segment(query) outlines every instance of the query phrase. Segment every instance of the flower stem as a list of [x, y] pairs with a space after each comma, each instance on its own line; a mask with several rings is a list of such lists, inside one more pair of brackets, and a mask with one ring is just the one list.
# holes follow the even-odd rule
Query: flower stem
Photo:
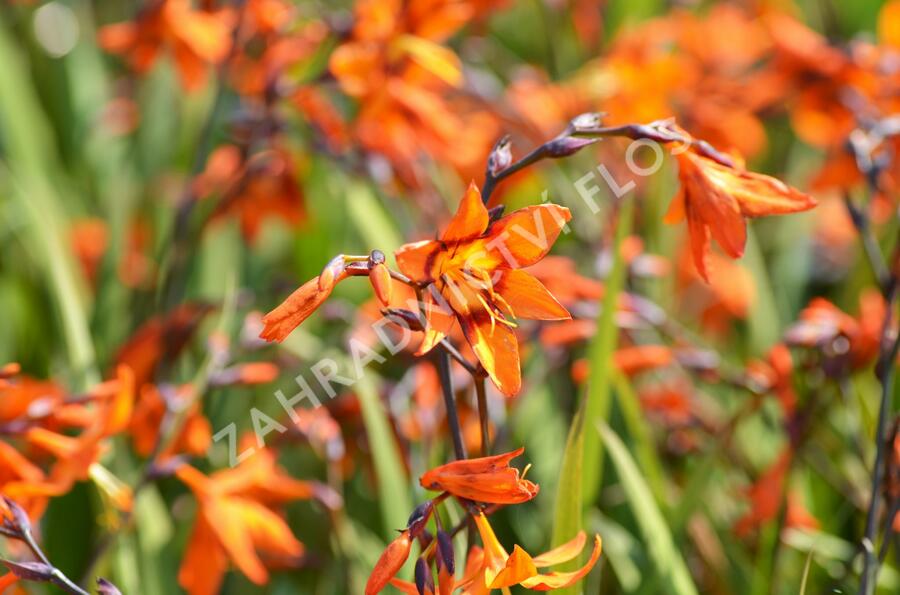
[[486, 381], [484, 375], [480, 375], [473, 378], [476, 390], [479, 418], [481, 433], [481, 456], [489, 456], [491, 449], [489, 429], [489, 417], [486, 393]]
[[453, 442], [455, 457], [460, 460], [467, 458], [461, 432], [450, 374], [450, 370], [449, 355], [445, 348], [441, 347], [435, 350], [438, 372], [442, 390], [446, 410], [448, 426], [450, 431]]

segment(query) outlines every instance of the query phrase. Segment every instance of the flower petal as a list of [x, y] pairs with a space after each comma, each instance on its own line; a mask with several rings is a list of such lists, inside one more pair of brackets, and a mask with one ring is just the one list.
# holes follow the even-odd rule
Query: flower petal
[[504, 324], [493, 322], [490, 315], [485, 309], [473, 310], [469, 315], [459, 315], [458, 318], [464, 334], [477, 357], [498, 389], [507, 396], [513, 396], [518, 393], [521, 387], [521, 377], [517, 338], [513, 330]]
[[450, 222], [441, 239], [447, 243], [474, 239], [482, 234], [488, 226], [489, 218], [488, 212], [482, 201], [480, 191], [473, 181], [469, 186], [460, 202], [457, 210], [453, 218]]
[[513, 315], [517, 318], [544, 320], [566, 320], [571, 319], [571, 315], [546, 288], [540, 281], [525, 271], [514, 269], [502, 271], [498, 282], [494, 284], [494, 288], [504, 299], [513, 311]]
[[489, 239], [487, 245], [502, 255], [506, 268], [523, 268], [536, 263], [547, 253], [556, 240], [563, 227], [571, 218], [570, 209], [554, 204], [545, 204], [527, 207], [516, 211], [498, 221], [488, 232]]
[[594, 547], [590, 558], [586, 564], [577, 571], [567, 572], [553, 572], [546, 574], [539, 574], [530, 578], [521, 581], [521, 586], [531, 589], [541, 591], [546, 591], [564, 588], [571, 585], [580, 580], [589, 573], [599, 558], [602, 548], [601, 538], [597, 534], [594, 541]]
[[568, 561], [576, 557], [581, 552], [584, 547], [586, 539], [586, 535], [584, 531], [579, 531], [575, 538], [545, 553], [533, 558], [534, 566], [541, 567], [548, 567]]

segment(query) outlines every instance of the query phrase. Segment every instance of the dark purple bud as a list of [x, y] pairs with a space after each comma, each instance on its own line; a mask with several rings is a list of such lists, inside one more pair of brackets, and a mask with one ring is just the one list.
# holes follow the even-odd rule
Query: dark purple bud
[[54, 568], [42, 562], [15, 562], [7, 560], [2, 560], [3, 564], [17, 577], [22, 580], [38, 582], [50, 582], [54, 577]]
[[572, 155], [581, 149], [600, 140], [600, 138], [589, 138], [581, 137], [566, 136], [559, 137], [547, 143], [546, 147], [548, 156], [552, 158], [560, 158]]
[[488, 158], [488, 171], [491, 176], [495, 176], [507, 168], [512, 163], [511, 144], [509, 136], [503, 136], [495, 145]]
[[434, 506], [433, 501], [429, 500], [417, 506], [408, 519], [407, 529], [409, 530], [411, 537], [416, 537], [422, 533], [433, 511]]
[[455, 557], [451, 535], [440, 529], [437, 533], [437, 558], [444, 566], [450, 575], [455, 575]]
[[433, 577], [430, 566], [425, 559], [420, 557], [417, 561], [415, 567], [415, 583], [419, 595], [432, 595], [435, 589]]
[[488, 210], [489, 218], [489, 223], [493, 223], [502, 217], [504, 213], [505, 209], [505, 205], [498, 205]]
[[424, 330], [419, 315], [407, 309], [393, 308], [386, 308], [381, 311], [384, 316], [394, 323], [408, 328], [413, 331], [420, 331]]
[[102, 578], [97, 578], [97, 595], [121, 595], [121, 591], [112, 583], [106, 579]]

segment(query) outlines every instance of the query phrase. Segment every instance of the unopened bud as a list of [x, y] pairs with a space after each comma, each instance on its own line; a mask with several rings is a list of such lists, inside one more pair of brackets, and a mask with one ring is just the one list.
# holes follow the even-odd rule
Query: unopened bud
[[392, 282], [389, 269], [383, 263], [379, 263], [372, 267], [369, 272], [369, 280], [376, 296], [384, 306], [389, 306], [392, 295]]
[[434, 592], [434, 582], [432, 573], [429, 565], [425, 559], [420, 557], [417, 561], [415, 567], [415, 583], [419, 595], [432, 595]]
[[599, 128], [602, 124], [602, 119], [606, 114], [603, 112], [589, 112], [578, 115], [569, 122], [569, 130], [575, 133], [585, 133]]
[[601, 139], [598, 138], [589, 138], [581, 137], [566, 136], [559, 137], [547, 143], [546, 147], [548, 156], [552, 158], [560, 158], [569, 156], [574, 154], [586, 146], [593, 144]]
[[440, 529], [437, 533], [437, 550], [438, 554], [437, 558], [447, 570], [450, 575], [455, 575], [455, 556], [451, 536], [446, 532]]
[[488, 158], [488, 170], [491, 176], [495, 176], [510, 166], [512, 162], [511, 145], [509, 136], [503, 136], [495, 145]]
[[8, 560], [3, 560], [3, 564], [9, 569], [11, 573], [21, 580], [36, 582], [50, 582], [54, 577], [54, 568], [42, 562], [15, 562]]
[[382, 310], [382, 314], [392, 322], [401, 326], [408, 328], [413, 331], [420, 331], [424, 330], [421, 320], [418, 314], [406, 309], [394, 308], [386, 308]]
[[434, 507], [433, 501], [429, 500], [416, 507], [409, 517], [407, 528], [413, 538], [421, 534], [430, 518]]

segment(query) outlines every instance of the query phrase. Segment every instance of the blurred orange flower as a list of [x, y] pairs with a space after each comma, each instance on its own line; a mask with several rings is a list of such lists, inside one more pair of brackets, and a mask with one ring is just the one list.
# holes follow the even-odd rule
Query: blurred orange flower
[[[236, 467], [216, 472], [208, 477], [189, 465], [181, 465], [176, 472], [177, 477], [191, 489], [197, 499], [198, 511], [189, 543], [179, 571], [179, 583], [191, 595], [212, 595], [217, 593], [230, 561], [254, 584], [265, 584], [270, 576], [259, 553], [296, 560], [304, 553], [304, 547], [294, 536], [283, 518], [276, 513], [273, 507], [293, 500], [314, 498], [328, 489], [318, 484], [293, 479], [277, 467], [274, 453], [265, 449], [260, 449]], [[329, 494], [326, 500], [335, 501], [336, 495]]]
[[142, 9], [134, 22], [126, 22], [108, 25], [101, 28], [98, 34], [101, 47], [107, 51], [124, 56], [132, 69], [139, 74], [144, 74], [153, 66], [164, 47], [171, 52], [182, 83], [187, 90], [196, 90], [206, 81], [206, 65], [219, 63], [226, 58], [231, 46], [232, 12], [228, 10], [208, 11], [192, 9], [190, 0], [153, 0]]

